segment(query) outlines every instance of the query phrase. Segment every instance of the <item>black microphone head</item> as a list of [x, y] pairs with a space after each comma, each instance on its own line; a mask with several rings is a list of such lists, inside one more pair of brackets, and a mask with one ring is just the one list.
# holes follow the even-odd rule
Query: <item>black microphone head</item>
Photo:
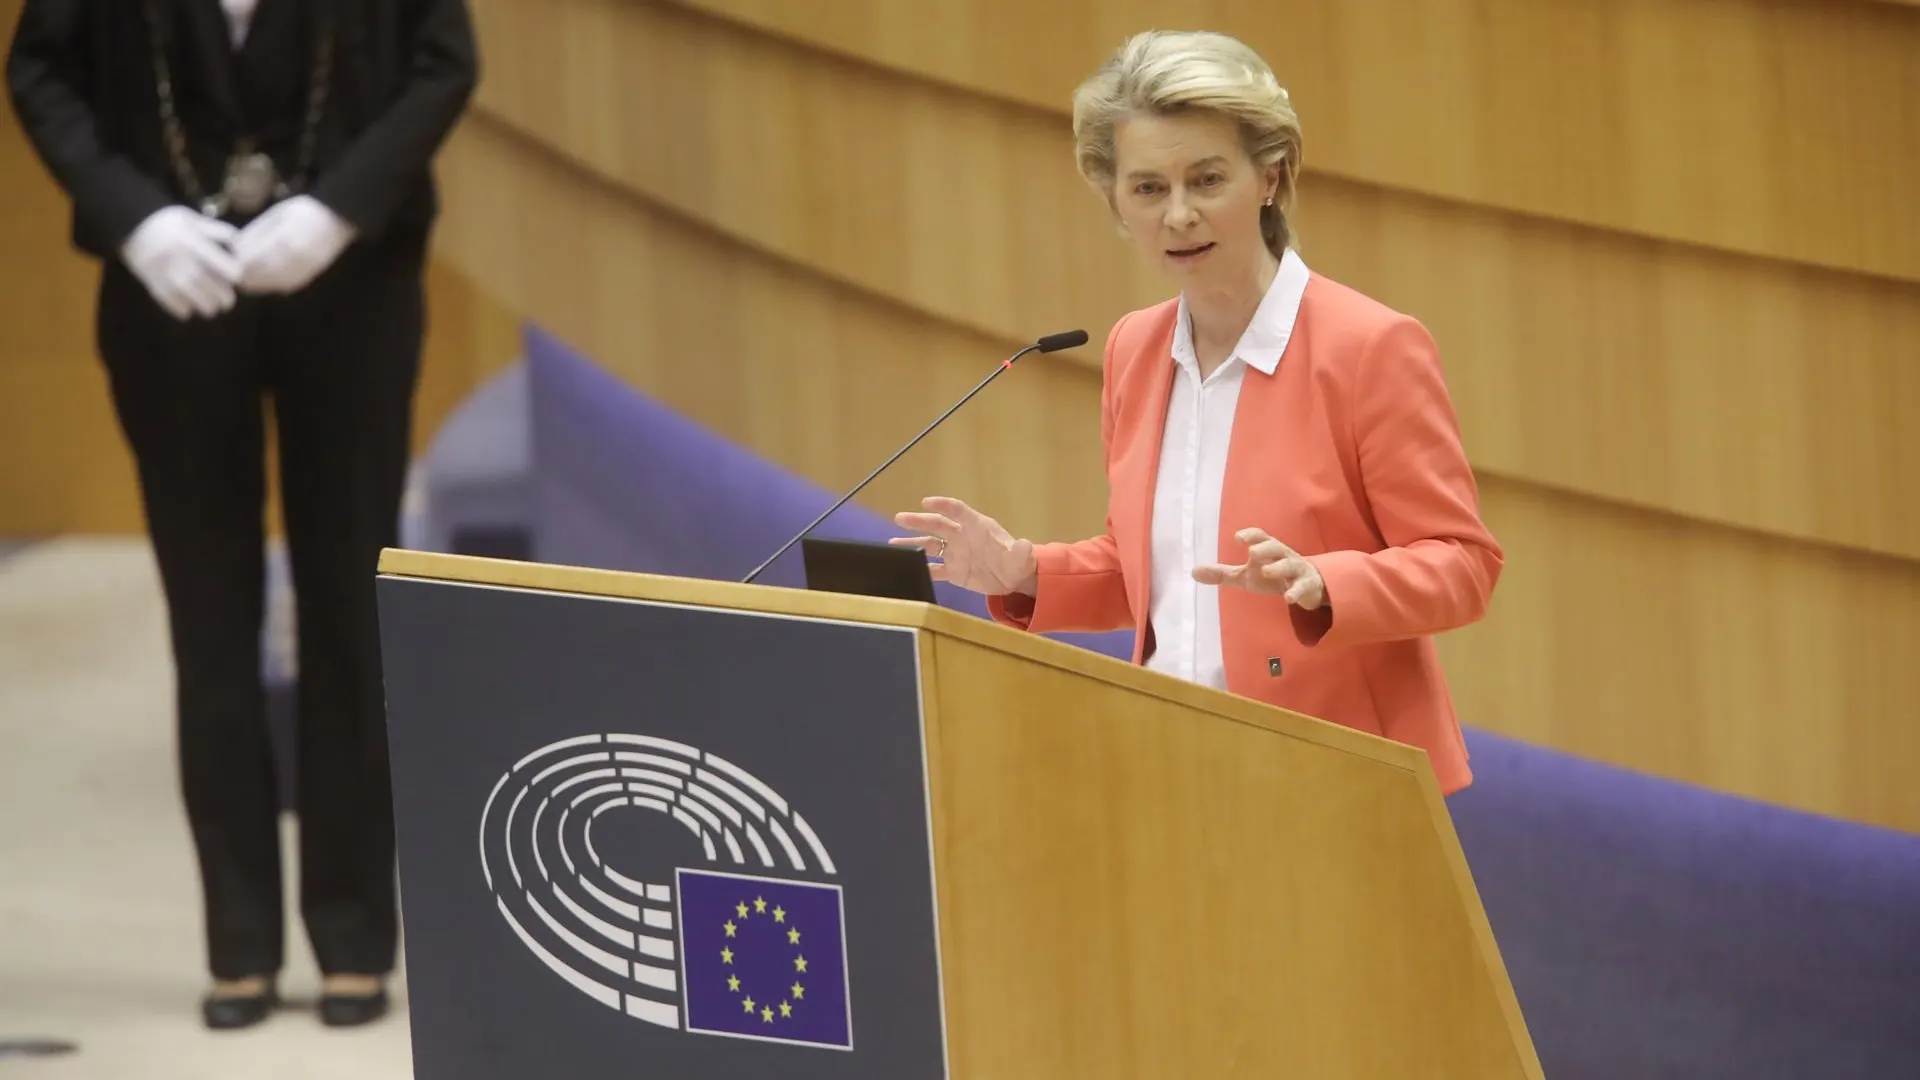
[[1073, 330], [1044, 336], [1038, 339], [1037, 344], [1039, 351], [1047, 353], [1078, 347], [1087, 343], [1090, 335], [1084, 330]]

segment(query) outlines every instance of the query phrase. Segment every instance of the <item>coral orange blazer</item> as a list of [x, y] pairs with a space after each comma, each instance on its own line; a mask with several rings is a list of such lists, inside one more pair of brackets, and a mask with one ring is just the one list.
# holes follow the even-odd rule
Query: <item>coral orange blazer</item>
[[[1503, 564], [1503, 550], [1479, 518], [1477, 486], [1463, 448], [1435, 343], [1421, 324], [1331, 280], [1311, 274], [1284, 354], [1272, 377], [1249, 368], [1238, 399], [1222, 496], [1219, 560], [1231, 564], [1246, 560], [1237, 531], [1257, 526], [1309, 559], [1323, 576], [1328, 604], [1310, 613], [1281, 599], [1224, 586], [1219, 600], [1228, 691], [1425, 749], [1444, 793], [1471, 783], [1467, 754], [1432, 636], [1474, 622], [1485, 613]], [[1171, 354], [1178, 300], [1124, 315], [1110, 334], [1105, 350], [1102, 424], [1110, 495], [1106, 535], [1080, 542], [1037, 545], [1038, 597], [990, 597], [994, 619], [1033, 632], [1136, 630], [1135, 664], [1150, 655], [1150, 538], [1157, 465], [1175, 368]]]

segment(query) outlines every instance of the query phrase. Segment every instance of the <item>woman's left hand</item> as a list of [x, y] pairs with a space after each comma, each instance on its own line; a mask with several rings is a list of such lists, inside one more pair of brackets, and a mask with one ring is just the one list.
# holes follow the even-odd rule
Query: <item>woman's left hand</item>
[[1283, 595], [1290, 603], [1309, 611], [1322, 607], [1326, 601], [1324, 581], [1316, 568], [1305, 558], [1283, 543], [1257, 528], [1246, 528], [1235, 535], [1238, 540], [1248, 545], [1247, 561], [1238, 565], [1208, 564], [1196, 567], [1192, 572], [1195, 580], [1205, 584], [1231, 586], [1266, 595]]

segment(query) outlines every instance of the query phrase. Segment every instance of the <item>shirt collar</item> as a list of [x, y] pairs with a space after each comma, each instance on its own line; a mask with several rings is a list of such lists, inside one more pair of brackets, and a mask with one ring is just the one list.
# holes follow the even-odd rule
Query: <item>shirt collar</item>
[[[1291, 337], [1310, 271], [1297, 252], [1289, 249], [1282, 259], [1274, 279], [1229, 359], [1237, 359], [1268, 376], [1274, 373]], [[1174, 360], [1187, 365], [1198, 365], [1193, 345], [1186, 298], [1183, 293], [1179, 298], [1172, 352]]]

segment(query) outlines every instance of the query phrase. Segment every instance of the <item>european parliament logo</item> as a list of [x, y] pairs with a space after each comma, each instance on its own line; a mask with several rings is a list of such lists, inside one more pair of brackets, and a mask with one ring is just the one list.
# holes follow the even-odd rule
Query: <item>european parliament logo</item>
[[[803, 816], [767, 784], [733, 762], [681, 742], [635, 734], [595, 734], [557, 741], [530, 753], [501, 775], [487, 798], [480, 824], [481, 869], [506, 925], [546, 967], [580, 993], [637, 1021], [696, 1034], [851, 1050], [853, 1038], [842, 888], [829, 880], [837, 873], [828, 851]], [[706, 865], [642, 870], [613, 866], [596, 845], [593, 832], [621, 811], [660, 814], [660, 824], [689, 834], [685, 850], [700, 852]], [[804, 876], [775, 877], [755, 870]]]

